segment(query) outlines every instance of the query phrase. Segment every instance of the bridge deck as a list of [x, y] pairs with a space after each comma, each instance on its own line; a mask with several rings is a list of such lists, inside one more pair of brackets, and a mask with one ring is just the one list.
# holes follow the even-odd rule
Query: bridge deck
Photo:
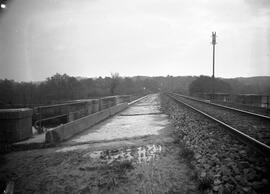
[[7, 162], [0, 168], [0, 174], [7, 177], [15, 176], [15, 192], [20, 193], [130, 193], [169, 193], [173, 191], [180, 193], [197, 193], [195, 183], [190, 180], [191, 171], [187, 166], [183, 160], [179, 160], [179, 153], [182, 148], [175, 141], [174, 129], [167, 116], [160, 111], [160, 101], [158, 95], [154, 94], [147, 97], [115, 116], [109, 119], [104, 121], [56, 147], [44, 149], [31, 150], [11, 153], [5, 156]]
[[80, 143], [87, 143], [104, 141], [113, 141], [117, 140], [137, 137], [151, 135], [158, 135], [162, 129], [168, 128], [169, 123], [166, 115], [160, 112], [160, 106], [157, 95], [152, 95], [147, 97], [141, 101], [135, 104], [119, 114], [109, 119], [104, 121], [93, 127], [92, 127], [68, 141], [63, 144], [66, 145], [70, 145]]

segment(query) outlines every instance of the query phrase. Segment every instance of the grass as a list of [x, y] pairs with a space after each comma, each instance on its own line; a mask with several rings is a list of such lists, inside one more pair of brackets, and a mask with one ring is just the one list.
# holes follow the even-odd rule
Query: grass
[[126, 160], [118, 162], [112, 167], [114, 167], [117, 169], [124, 170], [130, 169], [133, 169], [134, 167], [132, 163], [133, 162], [129, 160]]
[[120, 184], [126, 182], [128, 178], [126, 174], [127, 170], [133, 169], [134, 167], [131, 161], [127, 160], [123, 160], [125, 161], [116, 161], [109, 165], [101, 169], [104, 171], [97, 181], [97, 185], [99, 190], [102, 192], [108, 191], [112, 191], [116, 189], [116, 188], [120, 186]]

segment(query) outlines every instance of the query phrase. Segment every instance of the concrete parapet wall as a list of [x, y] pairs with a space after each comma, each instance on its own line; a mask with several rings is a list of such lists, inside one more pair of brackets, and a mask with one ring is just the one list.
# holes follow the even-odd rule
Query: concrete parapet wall
[[117, 105], [103, 110], [87, 116], [71, 122], [55, 128], [52, 130], [47, 132], [46, 135], [46, 143], [55, 143], [60, 142], [66, 140], [90, 127], [107, 118], [123, 110], [128, 107], [128, 103], [124, 103]]
[[46, 118], [58, 115], [73, 113], [78, 112], [84, 113], [84, 115], [86, 115], [94, 113], [108, 108], [124, 102], [129, 102], [130, 100], [130, 96], [128, 95], [123, 95], [119, 96], [110, 96], [98, 99], [84, 99], [71, 101], [67, 103], [61, 104], [52, 105], [36, 107], [34, 109], [35, 114], [34, 115], [34, 121], [37, 120]]
[[141, 97], [133, 101], [128, 103], [129, 106], [132, 105], [145, 98], [149, 96], [147, 95], [142, 97]]
[[33, 112], [32, 109], [26, 108], [23, 108], [19, 109], [1, 109], [0, 112], [0, 142], [3, 143], [11, 143], [26, 139], [32, 136], [32, 116]]
[[56, 104], [54, 105], [43, 106], [35, 107], [34, 110], [37, 113], [41, 114], [42, 118], [51, 116], [63, 114], [68, 112], [72, 112], [76, 111], [85, 107], [86, 102], [81, 102], [75, 101], [71, 103]]
[[126, 102], [121, 104], [120, 104], [109, 108], [110, 112], [110, 116], [112, 116], [125, 109], [128, 107], [128, 103]]
[[127, 102], [128, 104], [131, 100], [131, 96], [129, 95], [120, 95], [122, 96], [117, 96], [116, 101], [117, 104]]
[[110, 97], [105, 97], [100, 99], [99, 110], [102, 110], [116, 105], [117, 103], [117, 99], [116, 101], [117, 97], [115, 96], [108, 96]]
[[98, 99], [94, 99], [93, 101], [92, 99], [91, 109], [91, 113], [94, 113], [99, 111], [99, 100]]

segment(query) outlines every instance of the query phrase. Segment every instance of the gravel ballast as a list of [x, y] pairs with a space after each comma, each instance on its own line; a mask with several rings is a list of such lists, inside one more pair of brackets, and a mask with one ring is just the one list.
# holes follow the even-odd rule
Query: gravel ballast
[[176, 102], [163, 94], [162, 99], [162, 103], [163, 111], [167, 113], [173, 121], [176, 129], [176, 134], [181, 142], [189, 149], [194, 152], [193, 161], [192, 159], [191, 164], [196, 169], [199, 181], [202, 185], [205, 180], [211, 180], [211, 189], [207, 189], [207, 193], [270, 193], [269, 178], [270, 167], [269, 164], [269, 159], [261, 155], [254, 150], [243, 144], [234, 137], [229, 134], [223, 127], [198, 113]]
[[265, 119], [255, 116], [223, 108], [214, 106], [210, 104], [207, 104], [189, 99], [182, 97], [178, 96], [174, 96], [178, 99], [214, 117], [237, 129], [267, 145], [270, 145], [270, 120]]

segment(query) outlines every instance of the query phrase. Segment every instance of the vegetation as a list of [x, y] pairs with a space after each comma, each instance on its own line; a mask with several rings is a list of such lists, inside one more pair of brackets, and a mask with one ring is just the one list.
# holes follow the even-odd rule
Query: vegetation
[[97, 184], [96, 184], [100, 193], [102, 193], [108, 191], [112, 191], [114, 190], [121, 185], [121, 184], [126, 182], [128, 178], [127, 174], [127, 170], [128, 171], [134, 168], [134, 167], [131, 161], [127, 160], [123, 160], [125, 161], [116, 161], [111, 165], [106, 165], [102, 168], [100, 170], [102, 169], [103, 171], [102, 175], [98, 177], [97, 182]]
[[[148, 93], [163, 91], [175, 91], [186, 92], [189, 78], [182, 81], [186, 84], [178, 84], [175, 82], [181, 83], [181, 79], [170, 77], [145, 77], [141, 76], [131, 77], [120, 77], [118, 73], [112, 73], [111, 77], [85, 78], [77, 78], [64, 74], [62, 75], [57, 73], [53, 76], [46, 79], [46, 81], [40, 82], [17, 82], [5, 79], [0, 81], [0, 108], [25, 107], [25, 106], [30, 107], [40, 105], [60, 103], [66, 101], [76, 99], [97, 98], [102, 96], [132, 94], [133, 95], [142, 95]], [[179, 90], [175, 90], [177, 86]]]
[[[214, 84], [214, 88], [216, 93], [221, 93], [242, 94], [255, 94], [270, 95], [270, 77], [268, 76], [260, 76], [262, 77], [234, 78], [227, 79], [219, 78], [215, 78]], [[193, 95], [195, 93], [201, 93], [205, 92], [208, 93], [212, 93], [212, 87], [213, 85], [212, 78], [208, 76], [200, 76], [192, 82], [190, 83], [189, 90], [189, 94]]]
[[[59, 103], [70, 100], [78, 99], [95, 98], [103, 96], [128, 94], [135, 95], [141, 95], [153, 92], [175, 92], [185, 94], [191, 94], [195, 92], [211, 92], [211, 87], [212, 81], [210, 77], [204, 76], [197, 77], [193, 76], [179, 76], [175, 77], [171, 76], [161, 77], [148, 77], [144, 76], [126, 77], [122, 77], [117, 73], [112, 73], [110, 77], [86, 78], [78, 78], [66, 75], [57, 74], [52, 76], [41, 82], [16, 82], [8, 79], [0, 80], [0, 108], [27, 107], [31, 107], [39, 105], [52, 104]], [[216, 92], [247, 93], [270, 94], [270, 77], [256, 77], [252, 78], [219, 79], [215, 79], [215, 86]]]
[[270, 77], [268, 76], [261, 76], [259, 77], [238, 78], [230, 79], [224, 79], [225, 82], [229, 83], [232, 87], [232, 93], [239, 94], [237, 93], [250, 94], [263, 94], [270, 95]]
[[220, 79], [216, 78], [213, 80], [211, 77], [207, 76], [201, 76], [195, 80], [190, 84], [189, 91], [190, 95], [192, 95], [200, 93], [214, 93], [212, 92], [219, 93], [230, 93], [232, 90], [231, 85], [226, 82]]
[[39, 83], [31, 82], [27, 83], [25, 82], [16, 82], [12, 80], [0, 80], [0, 107], [11, 107], [32, 106], [44, 104], [53, 104], [75, 99], [96, 98], [101, 96], [105, 96], [121, 94], [136, 94], [140, 95], [144, 92], [142, 86], [144, 85], [144, 81], [140, 79], [122, 78], [115, 74], [111, 77], [107, 77], [103, 78], [102, 77], [96, 78], [78, 79], [74, 77], [69, 76], [65, 74], [63, 75], [57, 74]]
[[119, 85], [120, 79], [119, 73], [112, 73], [111, 76], [111, 80], [110, 89], [111, 95], [114, 95], [115, 93], [115, 91], [118, 85]]

